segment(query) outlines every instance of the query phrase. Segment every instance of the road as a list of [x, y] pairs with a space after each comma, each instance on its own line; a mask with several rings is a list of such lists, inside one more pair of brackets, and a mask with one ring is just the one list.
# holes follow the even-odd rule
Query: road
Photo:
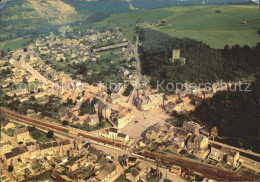
[[[23, 53], [21, 58], [20, 60], [23, 67], [25, 69], [37, 79], [43, 83], [47, 85], [50, 84], [52, 84], [54, 86], [58, 86], [58, 84], [56, 83], [51, 82], [51, 81], [44, 77], [37, 71], [32, 67], [31, 68], [30, 64], [26, 63], [26, 58], [28, 54], [28, 52], [24, 52], [26, 53]], [[37, 58], [40, 59], [40, 57]]]
[[141, 71], [141, 67], [140, 60], [138, 52], [139, 36], [137, 36], [136, 40], [136, 44], [135, 46], [131, 45], [132, 48], [134, 52], [134, 56], [137, 62], [137, 64], [138, 78], [136, 80], [135, 86], [132, 92], [131, 93], [130, 98], [129, 96], [128, 102], [129, 104], [133, 104], [133, 99], [134, 95], [136, 95], [138, 87], [139, 87], [141, 77], [142, 77]]

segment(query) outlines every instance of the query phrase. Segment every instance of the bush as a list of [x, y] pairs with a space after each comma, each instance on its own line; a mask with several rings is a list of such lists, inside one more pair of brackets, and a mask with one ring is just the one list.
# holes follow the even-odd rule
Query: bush
[[47, 138], [53, 138], [54, 136], [54, 135], [53, 131], [49, 130], [47, 134]]

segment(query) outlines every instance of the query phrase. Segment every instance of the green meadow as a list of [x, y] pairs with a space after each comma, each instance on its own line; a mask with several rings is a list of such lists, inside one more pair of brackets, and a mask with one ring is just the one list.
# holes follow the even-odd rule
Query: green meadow
[[9, 49], [11, 50], [15, 50], [19, 48], [23, 48], [26, 43], [27, 39], [22, 38], [18, 38], [18, 39], [11, 40], [9, 41], [1, 42], [0, 45], [0, 50], [5, 50]]
[[[232, 46], [236, 44], [254, 46], [259, 42], [260, 35], [257, 32], [260, 26], [260, 13], [257, 6], [251, 5], [231, 5], [215, 6], [193, 6], [173, 7], [139, 11], [134, 11], [130, 13], [114, 14], [100, 22], [94, 24], [94, 27], [99, 28], [110, 26], [119, 26], [130, 40], [134, 34], [134, 29], [137, 23], [141, 27], [150, 28], [165, 33], [173, 37], [177, 37], [182, 38], [186, 37], [202, 41], [214, 48], [222, 48], [226, 45]], [[166, 26], [157, 27], [156, 22], [160, 20], [166, 21]]]

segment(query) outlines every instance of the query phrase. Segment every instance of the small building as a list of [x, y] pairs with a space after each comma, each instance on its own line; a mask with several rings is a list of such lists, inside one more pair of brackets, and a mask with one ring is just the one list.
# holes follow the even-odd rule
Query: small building
[[78, 118], [73, 112], [70, 108], [66, 108], [60, 112], [59, 115], [62, 121], [66, 120], [70, 122], [73, 122], [78, 120]]
[[99, 121], [99, 118], [97, 114], [92, 114], [94, 115], [88, 115], [87, 119], [84, 121], [84, 124], [86, 124], [90, 126], [94, 126], [98, 125]]
[[6, 130], [10, 129], [15, 128], [15, 126], [13, 122], [12, 124], [9, 120], [5, 120], [4, 122], [3, 120], [2, 126], [1, 124], [2, 129]]
[[17, 142], [25, 142], [30, 140], [31, 138], [27, 127], [21, 127], [23, 128], [19, 128], [15, 129], [14, 134], [15, 139], [16, 137]]
[[187, 149], [189, 150], [193, 150], [200, 151], [200, 150], [208, 148], [208, 144], [209, 140], [207, 137], [200, 135], [191, 135], [187, 141]]
[[12, 147], [13, 148], [10, 142], [11, 141], [4, 141], [6, 142], [1, 142], [0, 145], [0, 150], [1, 154], [5, 154], [6, 153], [11, 152]]
[[188, 131], [196, 135], [199, 135], [199, 130], [202, 128], [199, 124], [192, 121], [187, 121], [189, 122], [184, 122], [183, 125], [183, 129]]
[[100, 114], [102, 114], [103, 117], [107, 119], [108, 118], [111, 116], [111, 108], [109, 108], [109, 106], [102, 101], [100, 100], [98, 100], [98, 101], [94, 106], [96, 112]]
[[234, 166], [238, 166], [239, 154], [239, 152], [232, 149], [226, 147], [222, 147], [221, 150], [223, 157], [223, 161], [227, 163], [229, 165]]
[[119, 142], [126, 143], [129, 139], [129, 135], [124, 134], [122, 133], [118, 133], [117, 138], [116, 136], [116, 140], [121, 141]]
[[176, 131], [174, 131], [174, 141], [177, 143], [182, 147], [184, 147], [186, 144], [186, 142], [188, 138], [191, 134], [190, 132], [189, 134], [189, 132], [182, 129], [176, 129]]
[[111, 139], [115, 139], [120, 131], [118, 129], [114, 128], [110, 128], [108, 131], [108, 137]]
[[116, 94], [112, 93], [111, 95], [107, 97], [107, 102], [109, 103], [113, 103], [111, 104], [117, 103], [121, 101], [121, 98], [119, 94]]
[[172, 166], [171, 167], [170, 172], [174, 174], [179, 175], [181, 174], [181, 167], [179, 166], [174, 165]]
[[137, 159], [136, 157], [128, 157], [128, 164], [129, 166], [133, 166], [136, 165]]
[[182, 66], [186, 64], [186, 59], [182, 57], [180, 57], [180, 49], [173, 49], [172, 56], [172, 62], [175, 64], [182, 65]]
[[113, 90], [114, 93], [118, 94], [122, 94], [124, 91], [124, 84], [122, 83], [118, 83]]
[[213, 159], [217, 161], [220, 161], [222, 157], [221, 146], [217, 145], [214, 145], [214, 143], [211, 147], [211, 153], [209, 154], [209, 158]]
[[153, 141], [157, 139], [162, 132], [161, 127], [162, 126], [156, 125], [153, 126], [147, 130], [147, 132], [145, 134], [145, 138], [149, 141]]
[[177, 153], [177, 154], [181, 152], [182, 150], [182, 148], [178, 145], [180, 144], [178, 144], [174, 142], [174, 143], [168, 146], [167, 149], [169, 150], [173, 153]]

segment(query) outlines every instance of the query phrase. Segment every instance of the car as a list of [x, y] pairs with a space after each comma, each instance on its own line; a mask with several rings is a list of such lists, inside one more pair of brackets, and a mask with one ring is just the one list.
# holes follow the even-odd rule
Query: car
[[134, 121], [135, 124], [139, 123], [137, 122], [139, 121]]

